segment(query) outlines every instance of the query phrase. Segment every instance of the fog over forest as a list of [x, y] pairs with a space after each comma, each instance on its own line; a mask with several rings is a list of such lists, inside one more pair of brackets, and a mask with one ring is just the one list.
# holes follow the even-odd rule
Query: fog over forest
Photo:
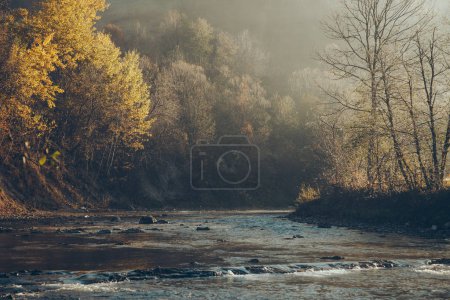
[[280, 1], [256, 0], [245, 1], [233, 0], [229, 1], [211, 0], [177, 0], [162, 1], [146, 0], [136, 0], [126, 1], [125, 5], [122, 0], [112, 0], [110, 9], [104, 14], [104, 22], [112, 22], [117, 24], [140, 22], [148, 24], [150, 29], [157, 24], [168, 10], [174, 9], [184, 12], [191, 17], [203, 17], [215, 27], [233, 34], [238, 34], [247, 28], [253, 36], [258, 39], [263, 49], [268, 52], [270, 58], [266, 70], [269, 76], [285, 76], [293, 71], [307, 67], [317, 67], [318, 63], [314, 59], [315, 52], [326, 46], [327, 42], [320, 28], [320, 21], [331, 12], [336, 5], [336, 1], [325, 0], [311, 1], [285, 0]]
[[[167, 11], [172, 10], [178, 10], [186, 13], [191, 17], [203, 17], [214, 26], [228, 32], [236, 34], [247, 29], [259, 39], [264, 47], [270, 54], [271, 63], [269, 69], [271, 73], [285, 74], [300, 69], [310, 67], [318, 67], [319, 63], [315, 58], [315, 53], [326, 47], [329, 42], [321, 29], [321, 23], [339, 7], [339, 1], [333, 0], [230, 0], [167, 0], [163, 1], [155, 0], [110, 0], [111, 7], [103, 14], [102, 23], [132, 24], [136, 22], [141, 22], [148, 25], [151, 31], [152, 26], [157, 27]], [[450, 14], [450, 2], [435, 0], [430, 0], [426, 3], [444, 16]]]

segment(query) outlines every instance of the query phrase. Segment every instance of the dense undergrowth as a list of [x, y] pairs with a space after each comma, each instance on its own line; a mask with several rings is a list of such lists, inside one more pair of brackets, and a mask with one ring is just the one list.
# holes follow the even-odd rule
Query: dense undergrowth
[[437, 192], [403, 192], [379, 195], [375, 195], [367, 191], [361, 190], [362, 191], [348, 190], [336, 187], [325, 189], [317, 199], [305, 202], [299, 204], [296, 211], [292, 216], [299, 219], [316, 218], [327, 221], [331, 223], [361, 223], [379, 226], [388, 225], [396, 225], [425, 228], [431, 228], [435, 225], [437, 229], [450, 228], [450, 190], [444, 190]]

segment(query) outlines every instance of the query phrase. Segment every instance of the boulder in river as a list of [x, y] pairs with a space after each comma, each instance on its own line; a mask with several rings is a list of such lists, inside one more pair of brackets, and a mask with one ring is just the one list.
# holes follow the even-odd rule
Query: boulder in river
[[112, 233], [111, 230], [107, 229], [102, 229], [104, 230], [100, 230], [96, 233], [102, 235], [107, 235]]
[[208, 227], [204, 227], [200, 226], [195, 229], [198, 231], [208, 231], [211, 229]]
[[155, 223], [160, 224], [169, 224], [169, 221], [165, 220], [159, 220]]
[[144, 233], [144, 231], [138, 228], [130, 228], [128, 229], [127, 229], [123, 231], [122, 232], [122, 233], [129, 234]]
[[68, 229], [62, 230], [63, 233], [74, 234], [79, 234], [84, 232], [85, 230], [81, 228], [76, 228], [74, 229]]
[[43, 271], [41, 270], [33, 270], [28, 273], [32, 276], [36, 276], [44, 274], [43, 273]]
[[254, 264], [256, 264], [260, 262], [259, 259], [255, 258], [253, 259], [251, 259], [247, 262]]
[[140, 218], [139, 223], [140, 224], [153, 224], [157, 223], [157, 219], [150, 215], [151, 216], [145, 216]]
[[443, 258], [439, 259], [434, 259], [427, 263], [430, 265], [434, 265], [438, 264], [445, 265], [450, 265], [450, 258]]
[[345, 258], [340, 256], [335, 255], [337, 256], [328, 256], [322, 257], [319, 259], [326, 260], [342, 260]]
[[110, 222], [121, 222], [121, 218], [117, 216], [114, 216], [110, 218]]

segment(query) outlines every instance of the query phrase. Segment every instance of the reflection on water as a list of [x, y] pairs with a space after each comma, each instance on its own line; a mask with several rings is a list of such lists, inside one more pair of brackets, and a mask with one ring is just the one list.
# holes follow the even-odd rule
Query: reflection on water
[[[93, 223], [64, 224], [68, 228], [81, 227], [82, 231], [77, 234], [56, 234], [53, 226], [41, 226], [42, 233], [24, 238], [16, 232], [0, 235], [0, 273], [0, 294], [14, 294], [16, 298], [89, 298], [96, 297], [146, 299], [285, 299], [308, 298], [357, 298], [362, 299], [397, 298], [401, 299], [450, 298], [450, 267], [442, 265], [427, 265], [430, 259], [450, 256], [450, 241], [437, 241], [394, 235], [383, 235], [339, 228], [322, 229], [312, 225], [293, 223], [274, 214], [239, 214], [233, 215], [217, 212], [205, 213], [179, 213], [167, 218], [171, 224], [139, 225], [135, 217], [123, 218], [123, 223], [111, 223], [106, 219], [100, 219]], [[144, 232], [136, 234], [123, 234], [124, 229], [139, 227]], [[9, 272], [20, 269], [49, 271], [22, 272], [14, 276]], [[112, 229], [112, 234], [107, 236], [99, 235], [98, 231], [105, 228]], [[210, 231], [196, 231], [199, 225], [210, 227]], [[339, 255], [342, 260], [320, 259]], [[56, 253], [54, 257], [45, 257], [45, 253]], [[80, 252], [84, 255], [72, 256]]]

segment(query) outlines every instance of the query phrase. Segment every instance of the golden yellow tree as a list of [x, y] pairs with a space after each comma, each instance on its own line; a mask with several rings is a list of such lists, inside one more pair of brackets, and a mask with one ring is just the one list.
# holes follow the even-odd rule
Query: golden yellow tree
[[95, 44], [94, 25], [99, 19], [98, 13], [104, 11], [107, 7], [105, 0], [47, 0], [41, 2], [36, 13], [26, 19], [25, 25], [30, 28], [29, 32], [33, 36], [44, 38], [54, 33], [54, 41], [57, 46], [57, 50], [62, 61], [65, 66], [75, 66], [78, 61], [88, 59], [93, 51]]
[[152, 121], [148, 117], [150, 106], [149, 88], [143, 79], [142, 71], [139, 66], [139, 54], [132, 52], [124, 54], [114, 45], [109, 36], [97, 31], [94, 26], [99, 17], [98, 13], [106, 9], [107, 5], [104, 0], [45, 0], [39, 2], [34, 10], [19, 9], [2, 19], [2, 29], [14, 38], [7, 53], [8, 59], [2, 67], [6, 80], [1, 83], [4, 92], [0, 96], [0, 124], [7, 124], [11, 132], [22, 132], [24, 127], [30, 130], [29, 134], [40, 136], [46, 133], [46, 138], [61, 146], [63, 150], [81, 149], [85, 157], [92, 158], [96, 151], [102, 151], [105, 147], [118, 148], [142, 149], [149, 132]]
[[0, 113], [0, 119], [11, 124], [19, 124], [23, 126], [18, 130], [25, 131], [33, 131], [37, 130], [41, 132], [48, 129], [49, 125], [43, 118], [42, 114], [45, 109], [54, 107], [56, 98], [58, 94], [64, 92], [51, 80], [51, 73], [55, 71], [60, 62], [56, 45], [53, 42], [53, 33], [42, 37], [35, 37], [31, 39], [21, 39], [18, 29], [17, 22], [27, 18], [27, 12], [22, 10], [17, 16], [9, 16], [8, 21], [2, 23], [2, 30], [17, 37], [8, 47], [7, 57], [2, 65], [5, 80], [1, 82], [2, 86]]

